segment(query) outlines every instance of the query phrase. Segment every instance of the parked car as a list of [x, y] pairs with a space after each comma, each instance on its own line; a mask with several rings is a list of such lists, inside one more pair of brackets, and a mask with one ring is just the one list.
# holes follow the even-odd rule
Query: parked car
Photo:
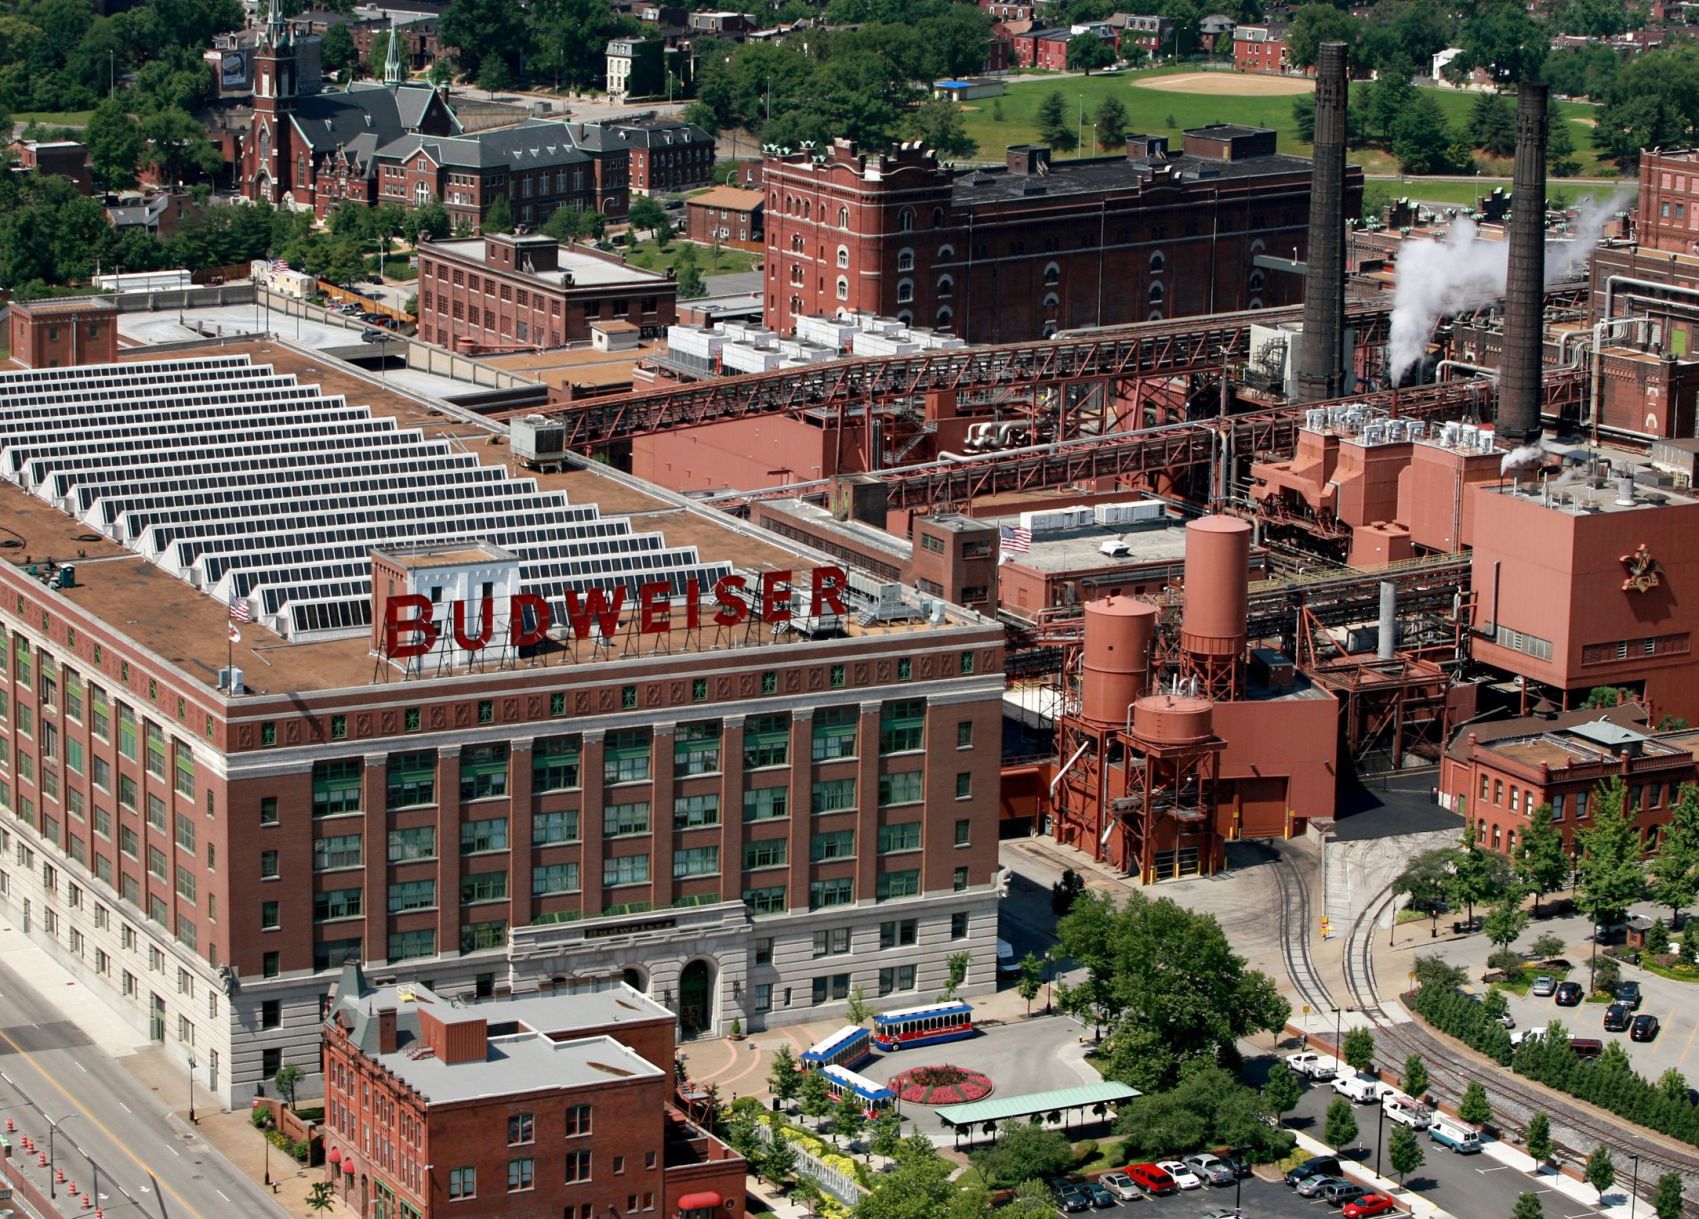
[[1236, 1180], [1252, 1176], [1252, 1167], [1249, 1161], [1240, 1156], [1230, 1154], [1222, 1157], [1222, 1162], [1227, 1165], [1232, 1172]]
[[1513, 1048], [1520, 1046], [1523, 1042], [1531, 1038], [1539, 1038], [1544, 1036], [1549, 1026], [1541, 1025], [1529, 1029], [1516, 1031], [1511, 1035], [1510, 1042]]
[[1614, 996], [1617, 1003], [1625, 1005], [1632, 1010], [1638, 1010], [1642, 1001], [1642, 996], [1640, 983], [1632, 981], [1628, 981], [1620, 984], [1616, 989]]
[[1184, 1158], [1183, 1164], [1195, 1175], [1210, 1185], [1230, 1185], [1236, 1179], [1234, 1171], [1227, 1163], [1217, 1156], [1205, 1152]]
[[1571, 1051], [1578, 1057], [1584, 1060], [1598, 1059], [1602, 1054], [1604, 1049], [1604, 1043], [1596, 1038], [1571, 1037], [1569, 1042]]
[[1607, 1008], [1603, 1018], [1603, 1027], [1605, 1031], [1614, 1032], [1627, 1031], [1632, 1019], [1631, 1010], [1625, 1003], [1612, 1003]]
[[1531, 988], [1531, 994], [1538, 997], [1548, 997], [1553, 994], [1557, 986], [1557, 980], [1549, 975], [1538, 975], [1534, 978]]
[[1557, 986], [1554, 995], [1555, 1003], [1560, 1006], [1577, 1006], [1581, 1003], [1584, 996], [1582, 987], [1576, 982], [1565, 981]]
[[1657, 1017], [1649, 1014], [1635, 1015], [1630, 1027], [1630, 1039], [1639, 1042], [1648, 1042], [1654, 1040], [1658, 1034], [1660, 1028], [1660, 1024]]
[[1105, 1188], [1117, 1199], [1123, 1201], [1137, 1200], [1140, 1196], [1140, 1191], [1136, 1182], [1125, 1172], [1117, 1170], [1103, 1174], [1098, 1183]]
[[1075, 1213], [1089, 1210], [1091, 1205], [1088, 1196], [1074, 1184], [1063, 1183], [1052, 1187], [1052, 1192], [1056, 1199], [1058, 1210], [1064, 1213]]
[[1121, 1170], [1145, 1193], [1162, 1196], [1178, 1193], [1179, 1187], [1173, 1177], [1156, 1164], [1148, 1162], [1128, 1165]]
[[1284, 1178], [1287, 1185], [1296, 1186], [1301, 1182], [1312, 1177], [1338, 1174], [1340, 1170], [1340, 1162], [1336, 1156], [1314, 1156], [1300, 1163], [1286, 1173]]
[[1284, 1061], [1292, 1072], [1299, 1075], [1318, 1082], [1332, 1079], [1336, 1073], [1337, 1064], [1335, 1059], [1313, 1052], [1304, 1051], [1287, 1055]]
[[1201, 1188], [1203, 1184], [1202, 1179], [1196, 1174], [1182, 1161], [1159, 1161], [1158, 1167], [1170, 1175], [1181, 1190], [1189, 1190]]
[[1371, 1219], [1396, 1212], [1396, 1204], [1388, 1195], [1379, 1193], [1370, 1193], [1344, 1205], [1342, 1212], [1344, 1219]]
[[1460, 1154], [1475, 1154], [1481, 1152], [1482, 1144], [1479, 1130], [1469, 1124], [1445, 1114], [1434, 1116], [1428, 1131], [1433, 1142], [1447, 1147]]
[[1323, 1188], [1319, 1195], [1331, 1206], [1340, 1207], [1354, 1201], [1370, 1192], [1359, 1184], [1346, 1180], [1340, 1180]]
[[1392, 1086], [1381, 1081], [1373, 1075], [1360, 1073], [1352, 1075], [1336, 1077], [1332, 1083], [1332, 1089], [1340, 1095], [1347, 1097], [1354, 1103], [1374, 1103], [1393, 1090]]
[[385, 331], [375, 328], [368, 328], [361, 333], [360, 337], [363, 342], [371, 343], [385, 341], [388, 336]]
[[1296, 1187], [1297, 1193], [1304, 1197], [1319, 1197], [1326, 1188], [1334, 1184], [1343, 1183], [1342, 1178], [1326, 1174], [1316, 1174], [1299, 1182]]
[[1115, 1207], [1119, 1201], [1109, 1189], [1098, 1182], [1085, 1182], [1078, 1187], [1087, 1197], [1092, 1207], [1101, 1209]]
[[1432, 1114], [1427, 1107], [1410, 1097], [1394, 1093], [1383, 1098], [1382, 1108], [1388, 1119], [1396, 1123], [1409, 1126], [1415, 1130], [1425, 1129], [1431, 1124]]

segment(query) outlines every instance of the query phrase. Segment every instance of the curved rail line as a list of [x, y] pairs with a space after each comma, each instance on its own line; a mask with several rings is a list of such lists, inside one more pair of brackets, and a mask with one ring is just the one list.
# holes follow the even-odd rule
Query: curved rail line
[[1299, 866], [1277, 848], [1272, 870], [1279, 892], [1279, 931], [1286, 972], [1302, 1001], [1319, 1013], [1331, 1013], [1337, 1006], [1314, 964], [1310, 947], [1310, 897], [1305, 879]]

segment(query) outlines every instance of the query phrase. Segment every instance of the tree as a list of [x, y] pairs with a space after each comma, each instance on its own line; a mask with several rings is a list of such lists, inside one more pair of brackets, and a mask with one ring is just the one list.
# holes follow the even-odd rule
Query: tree
[[1619, 776], [1597, 787], [1591, 808], [1591, 825], [1576, 831], [1579, 879], [1577, 893], [1596, 923], [1627, 910], [1644, 892], [1645, 876], [1641, 859], [1641, 837], [1633, 815], [1626, 807], [1626, 786]]
[[222, 165], [222, 156], [207, 137], [203, 125], [183, 110], [169, 107], [143, 116], [138, 130], [146, 143], [143, 160], [157, 169], [166, 182], [180, 182], [190, 178], [212, 176]]
[[1507, 952], [1510, 945], [1526, 931], [1530, 921], [1530, 914], [1522, 907], [1520, 890], [1512, 888], [1489, 910], [1483, 922], [1483, 930], [1489, 942], [1497, 946], [1501, 952]]
[[1651, 960], [1666, 955], [1670, 952], [1671, 938], [1668, 927], [1661, 919], [1655, 921], [1645, 935], [1645, 952]]
[[831, 1120], [834, 1142], [841, 1136], [845, 1139], [853, 1142], [864, 1129], [867, 1123], [866, 1113], [862, 1099], [846, 1089], [841, 1095], [832, 1111]]
[[621, 18], [606, 5], [595, 0], [533, 0], [526, 11], [530, 34], [535, 48], [534, 55], [527, 58], [527, 68], [534, 74], [551, 79], [556, 86], [585, 87], [601, 82], [605, 72], [605, 47], [609, 38], [618, 34], [636, 32], [635, 23]]
[[1540, 902], [1544, 895], [1563, 888], [1571, 870], [1570, 860], [1566, 852], [1562, 836], [1551, 818], [1551, 805], [1543, 802], [1535, 810], [1528, 825], [1518, 840], [1514, 854], [1514, 864], [1517, 881], [1535, 897], [1534, 915], [1538, 916]]
[[1560, 110], [1556, 95], [1548, 92], [1548, 128], [1547, 151], [1549, 173], [1558, 176], [1573, 176], [1579, 172], [1580, 163], [1574, 155], [1575, 147], [1568, 119]]
[[[401, 36], [395, 31], [380, 31], [373, 36], [366, 60], [365, 68], [367, 76], [381, 80], [385, 70], [391, 40]], [[342, 26], [332, 26], [333, 29], [346, 28]], [[405, 50], [402, 53], [405, 61]]]
[[1429, 93], [1418, 92], [1412, 103], [1400, 112], [1389, 132], [1388, 150], [1399, 160], [1401, 170], [1408, 174], [1437, 173], [1450, 172], [1460, 168], [1464, 159], [1459, 156], [1439, 105]]
[[1478, 95], [1471, 109], [1467, 127], [1468, 134], [1474, 146], [1495, 156], [1509, 156], [1514, 152], [1515, 136], [1515, 116], [1513, 107], [1507, 98], [1500, 94], [1484, 92]]
[[1493, 1112], [1483, 1085], [1478, 1080], [1472, 1080], [1466, 1086], [1459, 1104], [1458, 1115], [1464, 1121], [1477, 1126], [1482, 1126], [1492, 1122]]
[[936, 98], [922, 103], [909, 114], [906, 127], [912, 137], [919, 140], [923, 146], [945, 159], [970, 157], [978, 151], [978, 144], [967, 133], [960, 106], [948, 99]]
[[1407, 1175], [1422, 1166], [1425, 1160], [1424, 1152], [1413, 1130], [1407, 1125], [1399, 1124], [1394, 1128], [1388, 1150], [1390, 1165], [1398, 1174], [1401, 1187]]
[[834, 1102], [827, 1080], [822, 1071], [810, 1069], [803, 1072], [799, 1087], [800, 1109], [804, 1116], [814, 1119], [816, 1126], [832, 1111]]
[[632, 199], [628, 212], [628, 220], [633, 233], [646, 230], [655, 232], [668, 223], [665, 211], [657, 200], [647, 196], [637, 196]]
[[1099, 147], [1107, 152], [1124, 147], [1126, 143], [1128, 119], [1127, 110], [1119, 98], [1110, 95], [1105, 97], [1093, 113], [1093, 119], [1096, 129], [1096, 139]]
[[983, 1189], [960, 1187], [950, 1178], [955, 1166], [944, 1159], [925, 1137], [917, 1134], [905, 1139], [897, 1150], [893, 1171], [880, 1174], [874, 1185], [855, 1208], [855, 1219], [980, 1219], [990, 1210], [990, 1198]]
[[[506, 87], [488, 82], [500, 77], [509, 67], [505, 57], [512, 56], [515, 61], [530, 44], [526, 34], [524, 8], [504, 0], [454, 0], [439, 18], [439, 41], [442, 46], [455, 48], [455, 58], [463, 68], [476, 68], [481, 84], [488, 88]], [[496, 62], [503, 65], [498, 72]]]
[[1512, 1213], [1511, 1219], [1544, 1219], [1542, 1205], [1537, 1194], [1524, 1192], [1519, 1195]]
[[495, 234], [510, 233], [513, 228], [511, 205], [505, 195], [498, 195], [491, 203], [480, 226], [481, 232], [485, 234]]
[[[333, 76], [340, 77], [343, 72], [352, 70], [358, 61], [358, 53], [346, 23], [337, 23], [329, 26], [321, 39], [320, 55], [323, 69]], [[372, 75], [381, 75], [383, 59], [379, 57], [375, 60], [376, 70]]]
[[[1489, 903], [1498, 899], [1506, 887], [1507, 877], [1503, 857], [1480, 847], [1474, 821], [1465, 819], [1461, 845], [1451, 856], [1451, 868], [1448, 890], [1452, 903], [1466, 907], [1469, 920], [1473, 921], [1475, 905]], [[1403, 124], [1402, 117], [1394, 126]], [[1432, 107], [1431, 99], [1423, 99]]]
[[798, 1096], [801, 1085], [798, 1061], [789, 1043], [781, 1043], [773, 1058], [768, 1077], [768, 1090], [785, 1107]]
[[[334, 1188], [331, 1183], [324, 1181], [313, 1183], [306, 1201], [307, 1206], [317, 1214], [331, 1209], [335, 1204]], [[334, 28], [343, 28], [339, 26]]]
[[1674, 1172], [1663, 1174], [1658, 1178], [1652, 1204], [1656, 1219], [1681, 1219], [1684, 1212], [1683, 1183], [1681, 1176]]
[[1288, 29], [1287, 42], [1291, 62], [1299, 68], [1313, 68], [1316, 64], [1319, 44], [1339, 40], [1353, 45], [1359, 36], [1360, 22], [1345, 11], [1329, 3], [1307, 3], [1297, 10]]
[[1682, 910], [1699, 898], [1699, 788], [1684, 783], [1679, 790], [1672, 812], [1672, 819], [1661, 838], [1658, 853], [1650, 863], [1651, 880], [1647, 888], [1647, 897], [1655, 903], [1670, 908], [1672, 926], [1679, 925]]
[[1494, 0], [1473, 6], [1471, 14], [1461, 27], [1457, 44], [1464, 53], [1457, 59], [1464, 71], [1478, 67], [1487, 69], [1497, 83], [1510, 83], [1536, 79], [1550, 41], [1542, 23], [1531, 17], [1519, 0]]
[[1037, 114], [1040, 136], [1047, 145], [1058, 151], [1068, 151], [1076, 147], [1078, 140], [1075, 128], [1068, 113], [1067, 102], [1061, 91], [1052, 91], [1042, 101]]
[[1437, 921], [1438, 914], [1445, 909], [1450, 883], [1451, 852], [1443, 847], [1421, 853], [1413, 858], [1393, 883], [1393, 893], [1406, 897], [1408, 907], [1428, 914], [1432, 920]]
[[869, 1148], [873, 1154], [886, 1158], [895, 1155], [902, 1142], [902, 1119], [894, 1110], [887, 1108], [879, 1112], [870, 1125]]
[[1324, 1140], [1338, 1151], [1344, 1151], [1353, 1143], [1359, 1132], [1352, 1104], [1348, 1099], [1337, 1095], [1327, 1107], [1324, 1126]]
[[1045, 960], [1034, 953], [1030, 952], [1019, 962], [1020, 976], [1017, 985], [1017, 992], [1026, 1003], [1027, 1015], [1031, 1015], [1031, 1004], [1042, 988]]
[[1637, 165], [1641, 148], [1684, 146], [1699, 125], [1699, 48], [1680, 46], [1665, 50], [1649, 51], [1622, 64], [1605, 90], [1601, 109], [1597, 112], [1593, 138], [1594, 146], [1617, 160], [1626, 172]]
[[1389, 140], [1398, 117], [1420, 96], [1407, 76], [1390, 76], [1376, 82], [1364, 91], [1368, 125]]
[[273, 1075], [273, 1083], [279, 1094], [292, 1109], [296, 1102], [296, 1091], [301, 1075], [300, 1069], [292, 1064], [284, 1062]]
[[1413, 1053], [1406, 1059], [1401, 1077], [1401, 1084], [1406, 1094], [1419, 1101], [1427, 1093], [1430, 1083], [1429, 1073], [1420, 1054]]
[[1357, 1028], [1348, 1031], [1343, 1037], [1342, 1056], [1347, 1064], [1355, 1070], [1361, 1072], [1367, 1072], [1373, 1069], [1375, 1046], [1373, 1033], [1367, 1028]]
[[1087, 77], [1094, 69], [1107, 68], [1115, 62], [1116, 56], [1112, 44], [1093, 33], [1088, 32], [1076, 35], [1069, 39], [1066, 48], [1066, 61], [1069, 70], [1083, 72]]
[[939, 1003], [953, 1001], [962, 985], [966, 982], [972, 961], [971, 953], [964, 951], [953, 954], [948, 958], [946, 984], [938, 998]]
[[1607, 957], [1597, 962], [1593, 974], [1593, 988], [1595, 992], [1613, 996], [1621, 981], [1621, 966], [1615, 958]]
[[1552, 1160], [1555, 1150], [1552, 1137], [1549, 1117], [1542, 1111], [1537, 1111], [1531, 1116], [1527, 1129], [1525, 1139], [1528, 1154], [1535, 1160], [1537, 1167], [1546, 1165]]
[[1010, 1123], [1004, 1125], [995, 1143], [970, 1155], [970, 1160], [991, 1188], [1009, 1188], [1030, 1177], [1046, 1177], [1066, 1172], [1074, 1157], [1069, 1139], [1060, 1131], [1047, 1129], [1035, 1123]]
[[1283, 1115], [1295, 1108], [1301, 1098], [1302, 1088], [1297, 1078], [1284, 1062], [1277, 1062], [1270, 1068], [1263, 1091], [1264, 1098], [1276, 1115]]
[[139, 126], [120, 99], [105, 99], [95, 108], [85, 128], [84, 138], [88, 146], [93, 176], [96, 182], [109, 191], [121, 189], [135, 185], [135, 173], [144, 145]]
[[796, 1172], [798, 1165], [798, 1158], [795, 1146], [775, 1127], [771, 1133], [771, 1141], [760, 1155], [760, 1171], [776, 1184], [782, 1183]]
[[1057, 1212], [1055, 1198], [1050, 1189], [1041, 1179], [1027, 1179], [1018, 1184], [1010, 1201], [995, 1212], [1001, 1219], [1053, 1219]]
[[1615, 1184], [1616, 1174], [1613, 1158], [1609, 1148], [1602, 1144], [1597, 1146], [1589, 1156], [1585, 1166], [1584, 1177], [1587, 1183], [1594, 1187], [1601, 1201], [1604, 1193]]
[[[1078, 898], [1087, 889], [1083, 878], [1071, 868], [1065, 868], [1059, 880], [1052, 885], [1051, 902], [1053, 914], [1059, 919], [1068, 914]], [[1060, 99], [1061, 95], [1056, 93], [1050, 96]]]
[[1537, 959], [1545, 959], [1561, 957], [1567, 946], [1566, 942], [1561, 936], [1548, 932], [1537, 937], [1530, 946], [1530, 952]]
[[867, 1003], [864, 988], [858, 984], [851, 991], [848, 1000], [848, 1015], [852, 1024], [863, 1025], [873, 1014], [873, 1008]]

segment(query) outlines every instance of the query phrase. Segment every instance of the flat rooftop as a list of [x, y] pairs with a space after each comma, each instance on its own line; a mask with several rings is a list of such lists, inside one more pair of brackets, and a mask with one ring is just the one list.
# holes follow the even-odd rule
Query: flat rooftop
[[912, 558], [912, 544], [884, 530], [856, 520], [839, 520], [824, 506], [797, 498], [786, 498], [770, 501], [771, 506], [793, 517], [807, 521], [824, 535], [833, 536], [852, 544], [885, 555], [897, 563], [905, 563]]
[[[804, 569], [830, 560], [747, 523], [600, 465], [572, 466], [553, 472], [530, 471], [513, 459], [503, 427], [435, 401], [420, 398], [286, 343], [267, 341], [158, 353], [145, 348], [122, 353], [122, 364], [235, 355], [365, 408], [450, 449], [533, 485], [536, 492], [559, 493], [574, 508], [598, 508], [601, 517], [629, 519], [632, 534], [659, 534], [666, 548], [695, 548], [703, 563], [722, 563], [745, 572]], [[219, 669], [232, 659], [227, 653], [228, 604], [9, 480], [0, 478], [0, 556], [15, 567], [69, 562], [77, 566], [74, 586], [55, 593], [207, 687], [217, 689]], [[386, 679], [375, 667], [367, 626], [352, 628], [346, 636], [288, 639], [267, 627], [262, 613], [243, 625], [232, 655], [253, 694], [351, 689]], [[636, 636], [624, 655], [685, 652], [683, 627], [671, 634]], [[869, 638], [927, 629], [900, 623], [861, 626], [853, 613], [843, 617], [846, 635]], [[232, 469], [213, 488], [250, 494], [255, 475]], [[294, 541], [311, 546], [317, 537], [312, 520], [303, 518]], [[977, 614], [951, 608], [952, 624], [981, 623]], [[279, 404], [270, 418], [283, 422], [289, 407]], [[395, 538], [401, 544], [426, 540]], [[463, 535], [461, 544], [481, 540]]]
[[1623, 502], [1616, 479], [1607, 478], [1603, 487], [1593, 487], [1582, 475], [1576, 475], [1570, 482], [1542, 487], [1540, 482], [1481, 484], [1478, 489], [1488, 494], [1508, 496], [1543, 506], [1570, 515], [1591, 515], [1647, 511], [1660, 508], [1689, 507], [1699, 504], [1699, 499], [1664, 486], [1636, 485], [1631, 501]]
[[[1132, 568], [1158, 564], [1182, 565], [1185, 553], [1185, 526], [1180, 522], [1136, 528], [1125, 525], [1095, 525], [1063, 530], [1034, 532], [1029, 552], [1012, 555], [1009, 565], [1032, 569], [1048, 575], [1120, 567]], [[1122, 543], [1128, 552], [1118, 555], [1105, 554], [1100, 547], [1107, 542]], [[1019, 525], [1019, 517], [993, 518], [998, 525]]]
[[627, 1079], [661, 1076], [664, 1072], [621, 1043], [607, 1036], [557, 1042], [535, 1032], [489, 1038], [485, 1060], [447, 1064], [433, 1056], [410, 1057], [404, 1048], [375, 1059], [435, 1105], [520, 1094], [548, 1089], [568, 1089], [604, 1086]]
[[[560, 286], [564, 284], [566, 276], [571, 275], [571, 286], [582, 287], [628, 284], [643, 286], [668, 282], [665, 276], [630, 265], [607, 260], [562, 246], [558, 254], [559, 269], [523, 273], [529, 277]], [[446, 252], [482, 265], [487, 265], [487, 243], [481, 237], [433, 243], [432, 249], [437, 252]]]
[[[954, 181], [951, 198], [956, 209], [972, 210], [975, 206], [1062, 196], [1134, 193], [1150, 182], [1156, 170], [1151, 162], [1109, 157], [1053, 160], [1044, 175], [1010, 173], [1004, 165], [975, 168]], [[1185, 183], [1212, 182], [1259, 177], [1311, 175], [1311, 160], [1280, 153], [1223, 161], [1175, 153], [1161, 163], [1172, 168], [1176, 181]]]

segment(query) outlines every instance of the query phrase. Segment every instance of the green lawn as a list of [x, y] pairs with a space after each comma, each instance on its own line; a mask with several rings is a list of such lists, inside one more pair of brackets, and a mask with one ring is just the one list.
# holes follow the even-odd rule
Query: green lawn
[[703, 275], [736, 273], [754, 270], [759, 260], [759, 255], [749, 251], [728, 247], [721, 247], [717, 259], [711, 246], [687, 242], [675, 236], [664, 251], [652, 240], [637, 243], [627, 249], [627, 261], [632, 265], [647, 270], [664, 273], [675, 265], [681, 251], [688, 245], [695, 245], [698, 267]]
[[[1050, 91], [1061, 91], [1078, 130], [1083, 103], [1085, 140], [1091, 140], [1091, 116], [1104, 97], [1119, 97], [1129, 114], [1128, 131], [1169, 136], [1177, 148], [1182, 130], [1219, 122], [1276, 129], [1282, 151], [1308, 156], [1311, 146], [1298, 140], [1292, 114], [1293, 96], [1235, 96], [1222, 92], [1168, 92], [1137, 87], [1141, 80], [1172, 73], [1176, 68], [1045, 80], [1039, 76], [1011, 82], [1003, 97], [964, 103], [965, 130], [979, 145], [978, 161], [996, 162], [1007, 145], [1039, 142], [1037, 111]], [[1558, 106], [1568, 122], [1584, 176], [1611, 176], [1615, 167], [1599, 163], [1591, 147], [1588, 120], [1595, 108], [1584, 103], [1562, 102]], [[1454, 128], [1464, 125], [1475, 95], [1446, 89], [1430, 89]], [[1349, 158], [1370, 173], [1397, 173], [1397, 162], [1379, 148], [1352, 149]], [[1222, 73], [1222, 89], [1230, 89], [1237, 78], [1231, 73]]]
[[[1426, 203], [1458, 205], [1472, 205], [1478, 196], [1489, 192], [1495, 186], [1507, 186], [1507, 183], [1484, 182], [1478, 188], [1475, 182], [1425, 178], [1403, 178], [1399, 179], [1373, 179], [1367, 184], [1390, 191], [1394, 197], [1405, 197]], [[1619, 185], [1595, 183], [1567, 183], [1561, 179], [1551, 179], [1550, 197], [1554, 205], [1559, 201], [1575, 204], [1587, 199], [1606, 197], [1632, 188], [1632, 182]]]
[[37, 123], [51, 127], [55, 126], [78, 127], [86, 126], [92, 116], [93, 110], [82, 110], [65, 112], [16, 112], [11, 116], [15, 125], [23, 125]]

